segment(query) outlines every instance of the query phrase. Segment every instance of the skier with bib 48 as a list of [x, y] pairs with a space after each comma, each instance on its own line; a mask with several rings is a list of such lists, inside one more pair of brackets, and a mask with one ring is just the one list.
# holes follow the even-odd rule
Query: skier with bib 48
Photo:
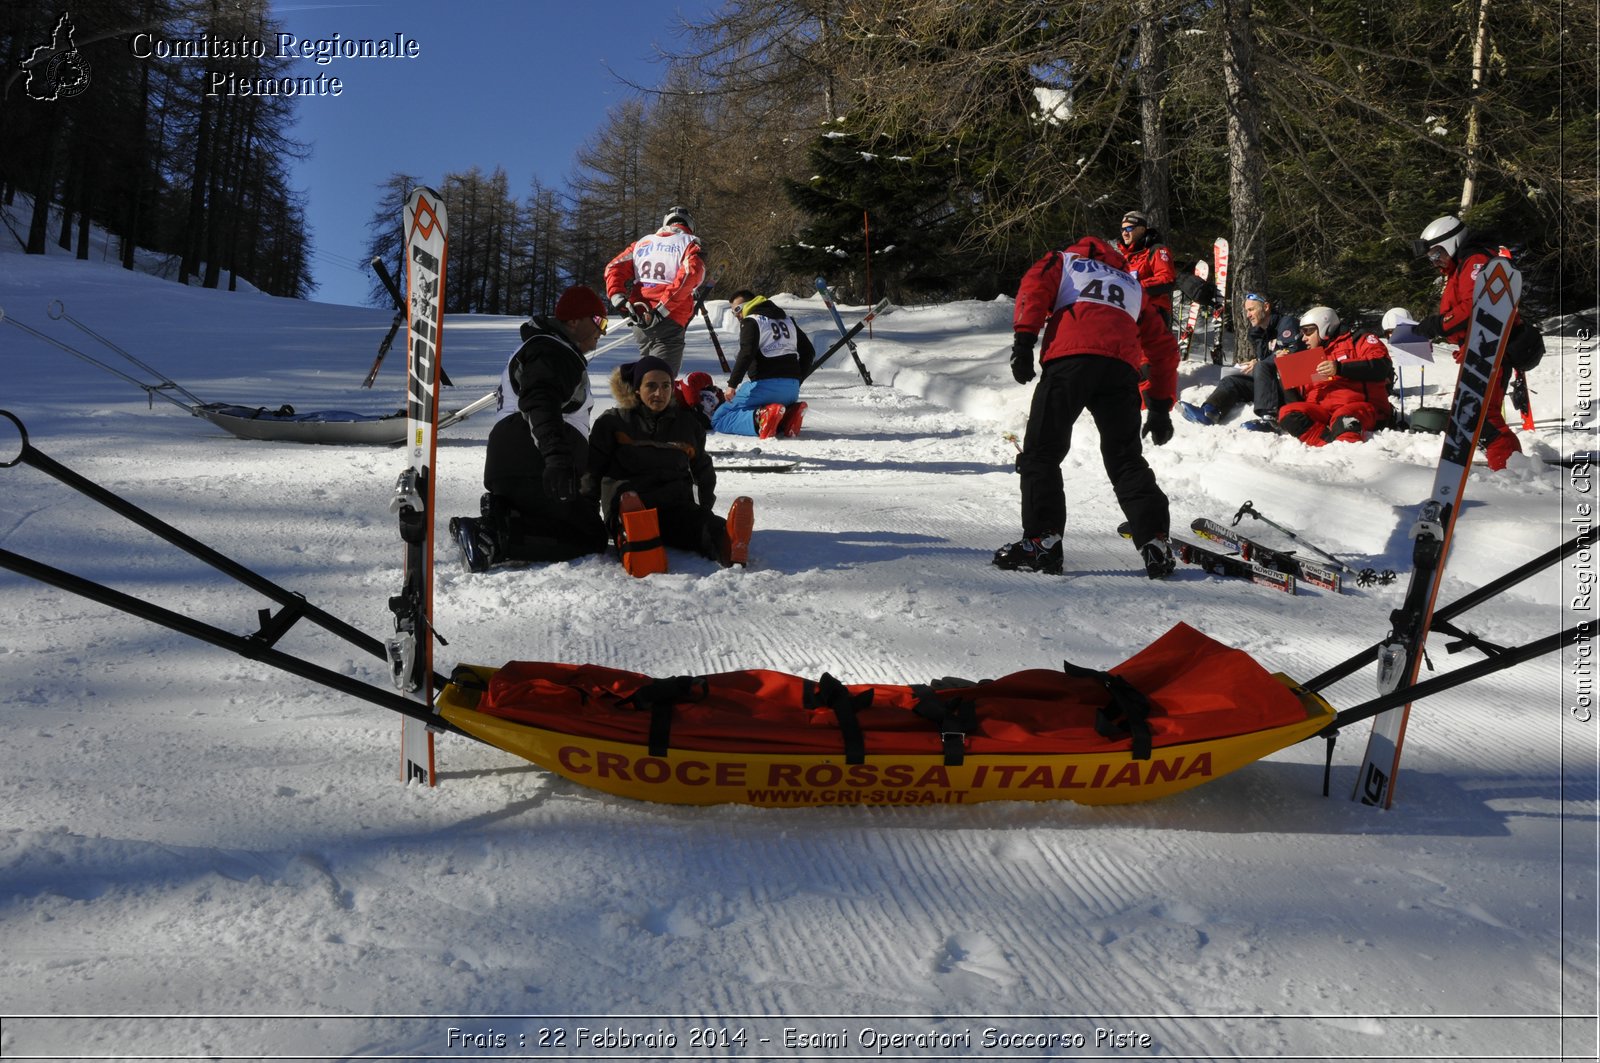
[[682, 368], [686, 330], [695, 312], [695, 292], [704, 279], [705, 269], [700, 239], [694, 234], [692, 218], [683, 207], [672, 207], [665, 215], [659, 230], [630, 244], [605, 267], [605, 286], [611, 306], [629, 318], [642, 355], [661, 357], [675, 378]]
[[[1445, 279], [1437, 313], [1424, 317], [1417, 325], [1417, 331], [1432, 339], [1456, 345], [1454, 356], [1458, 365], [1462, 360], [1469, 337], [1476, 279], [1494, 253], [1492, 249], [1469, 244], [1467, 231], [1459, 218], [1448, 215], [1431, 222], [1422, 232], [1417, 248]], [[1485, 400], [1488, 408], [1481, 441], [1491, 470], [1505, 469], [1511, 455], [1523, 452], [1520, 443], [1504, 418], [1503, 405], [1509, 369], [1503, 368], [1486, 390]]]
[[[1020, 458], [1023, 538], [996, 551], [992, 562], [999, 568], [1062, 572], [1066, 504], [1061, 465], [1070, 449], [1073, 424], [1086, 409], [1095, 420], [1105, 469], [1150, 579], [1166, 578], [1176, 566], [1169, 541], [1169, 504], [1141, 451], [1139, 369], [1147, 361], [1140, 322], [1161, 322], [1161, 317], [1144, 306], [1139, 280], [1126, 270], [1123, 255], [1096, 236], [1085, 236], [1063, 251], [1049, 253], [1031, 267], [1021, 280], [1015, 306], [1011, 365], [1014, 378], [1023, 385], [1035, 379], [1034, 350], [1043, 330], [1042, 370], [1033, 396]], [[1172, 438], [1170, 411], [1176, 391], [1176, 358], [1150, 359], [1152, 374], [1143, 434], [1159, 447]]]
[[1372, 430], [1389, 422], [1392, 415], [1388, 400], [1388, 388], [1395, 375], [1388, 349], [1380, 339], [1370, 334], [1356, 335], [1341, 329], [1339, 316], [1329, 307], [1317, 305], [1300, 316], [1300, 331], [1308, 349], [1323, 351], [1303, 400], [1281, 406], [1277, 428], [1311, 446], [1319, 447], [1329, 442], [1362, 442]]
[[552, 316], [535, 316], [521, 328], [524, 341], [508, 362], [500, 383], [502, 416], [490, 432], [485, 460], [480, 518], [453, 517], [449, 526], [469, 571], [479, 572], [500, 561], [562, 561], [605, 550], [605, 536], [593, 498], [582, 497], [578, 485], [587, 460], [586, 447], [592, 403], [588, 381], [587, 355], [594, 351], [606, 327], [606, 306], [594, 290], [577, 284], [561, 294]]
[[799, 387], [815, 358], [814, 345], [801, 328], [775, 303], [746, 289], [730, 296], [731, 311], [740, 319], [740, 347], [729, 378], [725, 400], [710, 416], [712, 428], [717, 432], [769, 438], [781, 432], [785, 437], [798, 436], [806, 405], [798, 401]]

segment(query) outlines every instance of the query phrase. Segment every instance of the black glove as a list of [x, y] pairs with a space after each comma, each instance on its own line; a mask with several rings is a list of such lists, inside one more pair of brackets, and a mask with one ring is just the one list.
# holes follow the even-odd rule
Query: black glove
[[1163, 446], [1173, 438], [1174, 430], [1170, 415], [1170, 403], [1154, 400], [1147, 400], [1148, 406], [1146, 422], [1140, 435], [1148, 437], [1155, 446]]
[[1014, 336], [1011, 358], [1011, 366], [1014, 379], [1020, 384], [1025, 384], [1033, 380], [1036, 375], [1033, 358], [1034, 349], [1037, 342], [1037, 334], [1018, 332]]
[[670, 319], [670, 314], [663, 305], [657, 305], [650, 314], [647, 321], [647, 326], [652, 327]]
[[573, 471], [569, 458], [547, 458], [544, 465], [542, 481], [544, 492], [551, 497], [562, 502], [570, 501], [574, 493], [574, 480]]
[[1415, 325], [1415, 331], [1434, 340], [1441, 340], [1444, 335], [1441, 315], [1436, 313], [1425, 317]]

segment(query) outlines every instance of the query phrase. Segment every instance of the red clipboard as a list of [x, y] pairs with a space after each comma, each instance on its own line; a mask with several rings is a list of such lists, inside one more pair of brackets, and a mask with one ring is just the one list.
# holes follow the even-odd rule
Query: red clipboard
[[1275, 363], [1281, 384], [1286, 389], [1296, 389], [1303, 390], [1312, 384], [1316, 368], [1326, 358], [1326, 351], [1320, 347], [1302, 351], [1281, 353], [1276, 356]]

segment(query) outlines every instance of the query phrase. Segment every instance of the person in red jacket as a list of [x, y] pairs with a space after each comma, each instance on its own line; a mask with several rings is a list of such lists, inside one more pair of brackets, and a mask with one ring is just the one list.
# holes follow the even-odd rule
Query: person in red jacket
[[1122, 217], [1118, 247], [1127, 263], [1128, 271], [1139, 279], [1146, 307], [1153, 312], [1148, 320], [1141, 321], [1141, 337], [1146, 350], [1151, 352], [1151, 366], [1142, 372], [1141, 398], [1147, 406], [1150, 399], [1151, 378], [1157, 371], [1157, 364], [1169, 359], [1175, 368], [1180, 356], [1176, 338], [1172, 331], [1172, 289], [1178, 277], [1169, 248], [1162, 242], [1159, 230], [1150, 228], [1148, 216], [1141, 211], [1129, 211]]
[[1126, 261], [1128, 271], [1138, 278], [1147, 304], [1162, 315], [1170, 329], [1172, 312], [1171, 291], [1177, 280], [1176, 270], [1169, 248], [1162, 242], [1159, 230], [1150, 228], [1148, 216], [1141, 211], [1129, 211], [1122, 217], [1118, 248]]
[[[1458, 364], [1462, 361], [1467, 343], [1477, 277], [1494, 252], [1491, 248], [1469, 245], [1467, 231], [1458, 217], [1447, 215], [1432, 222], [1423, 231], [1419, 243], [1425, 247], [1426, 256], [1445, 279], [1438, 313], [1423, 318], [1417, 325], [1417, 331], [1433, 339], [1456, 345], [1454, 356]], [[1505, 469], [1511, 454], [1521, 453], [1520, 443], [1504, 418], [1503, 407], [1509, 369], [1503, 369], [1489, 384], [1485, 394], [1487, 412], [1480, 444], [1484, 447], [1491, 470]]]
[[1305, 392], [1305, 401], [1284, 404], [1280, 409], [1277, 427], [1283, 433], [1296, 436], [1309, 446], [1321, 446], [1332, 441], [1359, 442], [1392, 417], [1387, 394], [1394, 373], [1387, 346], [1373, 334], [1356, 335], [1341, 330], [1338, 315], [1327, 306], [1316, 306], [1300, 316], [1300, 331], [1308, 351], [1321, 348], [1323, 355]]
[[705, 269], [700, 239], [694, 234], [692, 218], [683, 207], [673, 207], [665, 214], [660, 230], [629, 245], [606, 265], [604, 276], [608, 300], [617, 311], [629, 317], [641, 353], [665, 360], [675, 378], [681, 369], [686, 331], [694, 312], [694, 293], [703, 281]]
[[[1070, 450], [1073, 424], [1086, 409], [1097, 424], [1104, 467], [1150, 579], [1165, 578], [1175, 568], [1169, 540], [1169, 504], [1141, 450], [1141, 434], [1160, 447], [1172, 438], [1170, 411], [1176, 391], [1176, 359], [1147, 359], [1149, 321], [1160, 327], [1160, 315], [1145, 307], [1139, 280], [1127, 271], [1124, 256], [1100, 238], [1086, 235], [1064, 251], [1045, 254], [1021, 279], [1015, 305], [1011, 372], [1022, 385], [1035, 378], [1034, 350], [1043, 330], [1042, 371], [1033, 395], [1023, 446], [1016, 465], [1021, 475], [1022, 540], [997, 549], [992, 560], [999, 568], [1061, 573], [1067, 507], [1060, 465]], [[1139, 413], [1139, 369], [1149, 360], [1152, 372], [1148, 416], [1141, 433]]]

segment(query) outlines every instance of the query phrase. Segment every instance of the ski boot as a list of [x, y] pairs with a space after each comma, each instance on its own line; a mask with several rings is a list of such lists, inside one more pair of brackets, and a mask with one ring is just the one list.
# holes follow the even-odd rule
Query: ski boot
[[798, 438], [807, 406], [806, 402], [797, 402], [788, 406], [778, 426], [777, 434], [785, 438]]
[[764, 439], [771, 438], [777, 434], [785, 413], [785, 407], [781, 404], [767, 404], [754, 412], [754, 421], [757, 437]]
[[493, 564], [494, 544], [492, 535], [488, 528], [482, 526], [479, 518], [463, 517], [452, 517], [448, 524], [448, 528], [459, 549], [464, 569], [469, 573], [480, 573], [485, 571]]
[[1220, 414], [1218, 409], [1215, 405], [1208, 403], [1198, 405], [1180, 400], [1179, 407], [1184, 418], [1194, 423], [1206, 426], [1214, 426], [1218, 424]]
[[1169, 540], [1166, 536], [1161, 536], [1143, 545], [1140, 550], [1148, 578], [1153, 580], [1164, 579], [1174, 571], [1176, 564]]
[[996, 549], [991, 563], [1004, 570], [1026, 570], [1042, 572], [1049, 574], [1060, 574], [1063, 569], [1063, 553], [1061, 536], [1050, 535], [1042, 537], [1029, 537]]

